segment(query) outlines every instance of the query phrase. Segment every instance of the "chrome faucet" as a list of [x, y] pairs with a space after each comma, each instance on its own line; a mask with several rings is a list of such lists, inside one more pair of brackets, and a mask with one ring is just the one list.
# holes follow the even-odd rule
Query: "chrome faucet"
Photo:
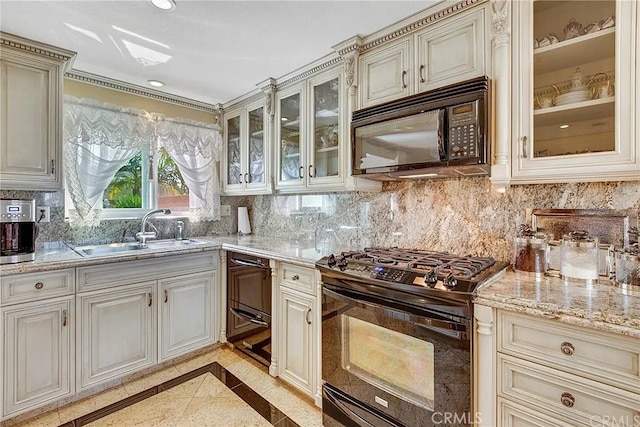
[[158, 213], [162, 213], [166, 215], [171, 214], [171, 209], [157, 209], [148, 212], [143, 216], [141, 224], [141, 231], [136, 234], [136, 239], [139, 240], [142, 245], [145, 245], [147, 239], [154, 239], [157, 237], [157, 233], [155, 231], [149, 232], [146, 231], [148, 219], [153, 215]]

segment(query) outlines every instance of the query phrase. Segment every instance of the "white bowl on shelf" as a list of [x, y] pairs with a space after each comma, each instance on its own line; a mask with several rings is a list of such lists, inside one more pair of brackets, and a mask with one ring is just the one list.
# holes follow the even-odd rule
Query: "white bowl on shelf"
[[558, 95], [556, 98], [556, 106], [566, 105], [589, 100], [591, 94], [589, 90], [579, 90], [577, 91], [569, 92], [565, 94]]

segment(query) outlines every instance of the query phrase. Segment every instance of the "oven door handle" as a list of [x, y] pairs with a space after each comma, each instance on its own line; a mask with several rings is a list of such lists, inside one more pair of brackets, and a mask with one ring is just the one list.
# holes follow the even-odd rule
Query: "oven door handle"
[[434, 328], [438, 328], [455, 331], [463, 332], [467, 332], [467, 326], [457, 322], [451, 322], [433, 318], [434, 315], [426, 313], [422, 316], [392, 308], [381, 303], [374, 297], [357, 292], [350, 291], [342, 289], [337, 289], [334, 287], [328, 288], [329, 285], [323, 284], [323, 292], [331, 297], [349, 304], [363, 308], [369, 308], [369, 307], [386, 311], [395, 315], [394, 317], [408, 321], [418, 325]]
[[337, 390], [334, 391], [330, 386], [325, 385], [323, 388], [324, 397], [344, 416], [355, 423], [354, 425], [368, 427], [401, 427], [402, 425], [396, 423], [389, 419], [383, 414], [376, 411], [373, 415], [375, 418], [375, 424], [373, 424], [358, 414], [354, 409], [367, 413], [368, 413], [372, 410], [361, 407], [361, 403], [355, 401], [350, 397]]
[[237, 265], [244, 266], [263, 268], [264, 269], [269, 268], [261, 262], [247, 259], [241, 259], [231, 258], [231, 262]]
[[268, 328], [269, 324], [260, 318], [256, 317], [251, 313], [244, 310], [234, 308], [230, 308], [231, 313], [240, 318], [247, 320], [252, 323]]

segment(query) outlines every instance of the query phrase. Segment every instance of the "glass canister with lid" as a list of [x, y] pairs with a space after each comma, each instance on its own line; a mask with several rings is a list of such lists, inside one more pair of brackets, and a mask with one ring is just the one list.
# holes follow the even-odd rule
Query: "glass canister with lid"
[[637, 242], [621, 251], [616, 251], [615, 256], [615, 280], [618, 285], [627, 286], [627, 285], [640, 287], [640, 247]]
[[545, 234], [534, 232], [531, 227], [525, 224], [520, 224], [517, 235], [514, 239], [513, 269], [518, 272], [525, 272], [539, 278], [543, 277], [548, 267], [548, 242]]
[[593, 283], [597, 282], [599, 273], [599, 239], [596, 237], [592, 237], [585, 231], [581, 230], [571, 232], [563, 237], [561, 241], [560, 254], [560, 274], [563, 279], [570, 281], [590, 282]]

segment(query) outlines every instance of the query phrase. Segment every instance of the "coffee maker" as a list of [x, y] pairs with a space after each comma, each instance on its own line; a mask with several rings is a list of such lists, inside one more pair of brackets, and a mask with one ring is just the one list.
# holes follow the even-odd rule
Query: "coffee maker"
[[35, 259], [35, 251], [37, 232], [37, 224], [35, 218], [35, 200], [0, 199], [0, 264], [19, 263], [17, 262], [32, 261]]

